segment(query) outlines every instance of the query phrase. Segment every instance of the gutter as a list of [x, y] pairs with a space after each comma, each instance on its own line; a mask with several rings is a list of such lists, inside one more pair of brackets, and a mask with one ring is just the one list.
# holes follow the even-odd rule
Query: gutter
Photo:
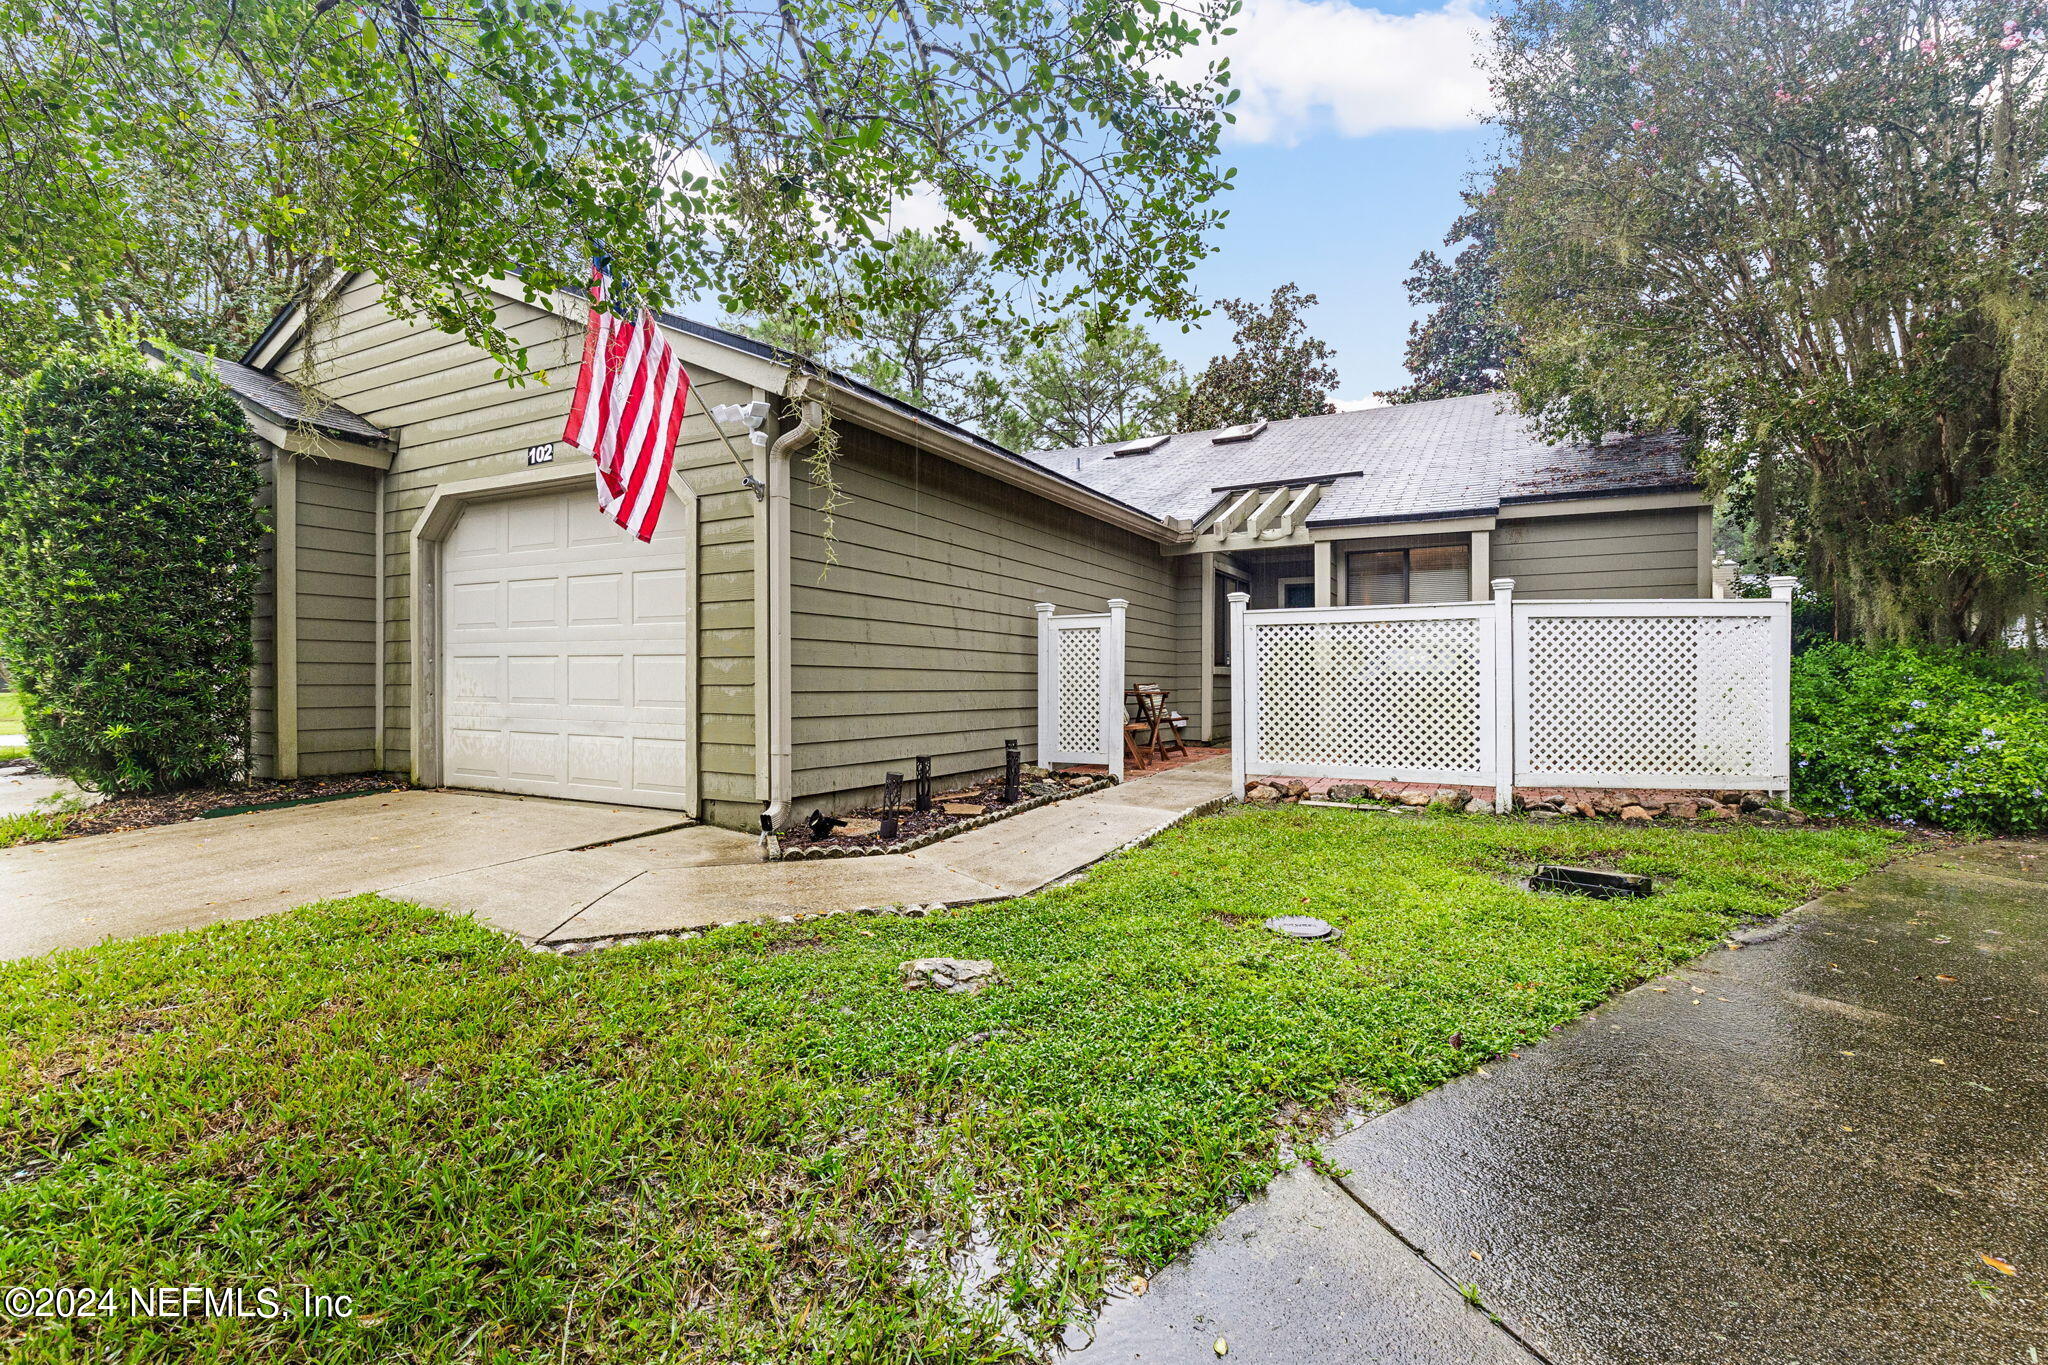
[[823, 405], [811, 395], [809, 377], [793, 370], [785, 390], [794, 399], [799, 419], [794, 427], [778, 435], [766, 452], [762, 481], [766, 489], [762, 512], [766, 575], [759, 589], [765, 596], [766, 628], [758, 644], [767, 696], [766, 735], [756, 737], [766, 748], [767, 802], [761, 814], [761, 844], [765, 856], [771, 836], [788, 822], [793, 795], [791, 641], [791, 459], [815, 441], [825, 421]]

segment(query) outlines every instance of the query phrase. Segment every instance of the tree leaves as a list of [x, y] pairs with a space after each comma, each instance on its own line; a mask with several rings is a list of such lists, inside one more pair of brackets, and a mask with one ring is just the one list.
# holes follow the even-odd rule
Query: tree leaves
[[[701, 4], [694, 0], [623, 0], [598, 8], [551, 0], [247, 0], [225, 7], [188, 0], [0, 1], [0, 164], [9, 192], [0, 213], [10, 263], [0, 277], [0, 345], [19, 359], [109, 301], [152, 320], [204, 294], [192, 281], [145, 293], [155, 258], [130, 258], [132, 243], [161, 243], [166, 261], [206, 234], [272, 258], [232, 273], [301, 293], [323, 260], [381, 275], [397, 303], [512, 360], [512, 343], [478, 305], [476, 282], [510, 277], [535, 294], [580, 286], [589, 244], [601, 243], [638, 296], [657, 306], [713, 298], [732, 315], [775, 312], [824, 324], [835, 309], [881, 306], [866, 291], [891, 213], [912, 196], [935, 195], [943, 214], [990, 242], [999, 269], [1039, 283], [1054, 311], [1070, 300], [1177, 319], [1198, 311], [1186, 280], [1220, 218], [1217, 161], [1225, 83], [1198, 53], [1234, 11], [1236, 0], [1205, 0], [1163, 11], [1140, 0], [1003, 0], [873, 7], [850, 0]], [[242, 313], [213, 309], [220, 339], [246, 340]], [[152, 184], [178, 213], [149, 209]]]
[[1235, 353], [1214, 358], [1198, 378], [1180, 423], [1183, 430], [1208, 430], [1256, 420], [1280, 420], [1335, 411], [1328, 394], [1338, 381], [1331, 347], [1308, 334], [1302, 313], [1317, 303], [1317, 297], [1290, 283], [1277, 287], [1264, 311], [1248, 300], [1223, 300], [1216, 306], [1233, 321]]
[[2015, 491], [2048, 482], [2048, 224], [2034, 208], [2048, 191], [2048, 72], [2039, 8], [1970, 0], [1831, 0], [1793, 6], [1732, 6], [1713, 0], [1527, 0], [1503, 19], [1492, 63], [1511, 152], [1494, 197], [1502, 310], [1524, 339], [1513, 387], [1553, 432], [1592, 440], [1611, 430], [1675, 428], [1698, 438], [1702, 472], [1718, 492], [1775, 459], [1805, 556], [1809, 579], [1837, 604], [1839, 628], [1867, 636], [1934, 643], [1995, 641], [2048, 594], [2048, 520]]

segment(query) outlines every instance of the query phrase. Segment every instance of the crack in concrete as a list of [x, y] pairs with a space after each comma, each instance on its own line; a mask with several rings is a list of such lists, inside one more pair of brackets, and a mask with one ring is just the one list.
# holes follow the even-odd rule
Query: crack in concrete
[[629, 875], [606, 889], [578, 908], [542, 935], [535, 938], [536, 943], [545, 944], [570, 923], [625, 886], [647, 875], [651, 869], [642, 869]]
[[1451, 1273], [1437, 1263], [1416, 1243], [1342, 1181], [1324, 1176], [1327, 1181], [1411, 1253], [1424, 1266], [1440, 1278], [1459, 1300], [1485, 1315], [1490, 1325], [1515, 1343], [1542, 1365], [1557, 1365], [1552, 1359], [1495, 1313], [1465, 1297], [1461, 1283]]

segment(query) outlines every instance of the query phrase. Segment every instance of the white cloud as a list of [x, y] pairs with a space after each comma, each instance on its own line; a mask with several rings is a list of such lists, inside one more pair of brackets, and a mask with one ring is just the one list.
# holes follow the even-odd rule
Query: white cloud
[[883, 227], [883, 234], [892, 237], [904, 231], [915, 230], [930, 233], [950, 223], [956, 232], [966, 244], [977, 249], [986, 249], [987, 239], [973, 226], [950, 211], [936, 187], [920, 183], [907, 195], [899, 196], [888, 212]]
[[1409, 15], [1388, 14], [1343, 0], [1247, 0], [1235, 23], [1238, 32], [1202, 55], [1229, 55], [1232, 84], [1244, 92], [1232, 109], [1238, 118], [1231, 135], [1241, 141], [1291, 144], [1325, 128], [1353, 138], [1395, 129], [1449, 129], [1474, 124], [1490, 105], [1485, 76], [1474, 63], [1489, 25], [1470, 0], [1449, 0], [1442, 8]]

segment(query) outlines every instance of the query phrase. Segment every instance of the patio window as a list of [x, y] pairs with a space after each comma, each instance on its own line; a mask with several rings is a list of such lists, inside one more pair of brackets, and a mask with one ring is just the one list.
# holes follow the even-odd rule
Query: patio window
[[1470, 544], [1456, 544], [1354, 552], [1346, 556], [1346, 604], [1374, 606], [1465, 601], [1470, 597]]

